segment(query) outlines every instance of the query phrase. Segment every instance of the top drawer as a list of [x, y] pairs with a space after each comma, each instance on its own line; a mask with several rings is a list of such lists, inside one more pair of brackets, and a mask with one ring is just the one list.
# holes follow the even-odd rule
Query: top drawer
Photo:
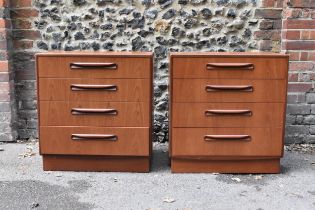
[[193, 57], [185, 56], [183, 57], [172, 57], [172, 74], [173, 78], [217, 78], [240, 79], [283, 79], [287, 78], [288, 61], [286, 57], [280, 56], [282, 57], [239, 57], [235, 56], [231, 57], [210, 57]]
[[37, 57], [37, 68], [39, 78], [151, 78], [151, 57], [118, 57], [102, 56], [98, 55], [94, 56], [77, 56], [73, 55], [65, 56], [41, 56], [40, 53]]

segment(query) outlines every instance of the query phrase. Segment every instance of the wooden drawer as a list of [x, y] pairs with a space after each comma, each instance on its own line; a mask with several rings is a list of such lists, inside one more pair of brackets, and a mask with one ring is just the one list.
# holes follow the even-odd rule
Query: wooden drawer
[[176, 102], [285, 102], [286, 98], [286, 80], [248, 80], [226, 79], [173, 79], [173, 101]]
[[53, 101], [40, 101], [40, 126], [88, 126], [129, 127], [150, 127], [150, 107], [149, 103], [139, 102], [75, 102]]
[[[283, 126], [284, 112], [284, 103], [173, 103], [172, 110], [172, 123], [173, 127], [279, 127]], [[237, 112], [235, 113], [228, 113], [230, 112]]]
[[37, 59], [38, 78], [43, 78], [151, 78], [151, 58], [125, 57], [96, 56], [91, 57], [75, 56], [55, 56], [57, 57], [49, 56], [48, 57], [39, 55], [38, 54]]
[[287, 70], [288, 62], [287, 57], [246, 57], [244, 56], [240, 57], [236, 56], [226, 57], [223, 56], [219, 57], [194, 57], [185, 56], [181, 57], [172, 57], [172, 74], [173, 78], [215, 78], [222, 79], [220, 78], [233, 79], [283, 79], [287, 78]]
[[39, 78], [39, 100], [44, 101], [115, 101], [120, 102], [127, 101], [134, 102], [138, 101], [143, 102], [150, 102], [150, 88], [151, 84], [149, 79], [63, 79], [43, 78]]
[[273, 128], [228, 128], [230, 129], [222, 128], [174, 128], [172, 134], [172, 157], [182, 157], [197, 156], [201, 157], [206, 156], [227, 156], [225, 157], [232, 156], [269, 156], [280, 157], [282, 154], [282, 139], [283, 129], [279, 127]]
[[126, 156], [149, 156], [149, 128], [116, 128], [94, 127], [48, 127], [42, 126], [40, 132], [40, 149], [42, 154], [80, 155], [103, 155]]

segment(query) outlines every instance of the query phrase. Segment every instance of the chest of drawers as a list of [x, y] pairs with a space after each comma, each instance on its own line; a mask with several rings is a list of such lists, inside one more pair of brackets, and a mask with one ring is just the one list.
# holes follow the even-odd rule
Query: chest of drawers
[[283, 54], [263, 53], [172, 53], [170, 57], [170, 102], [171, 106], [170, 115], [170, 145], [171, 167], [172, 172], [209, 172], [232, 173], [278, 173], [280, 169], [280, 159], [283, 155], [283, 149], [287, 87], [288, 63], [288, 56]]
[[40, 152], [43, 157], [44, 170], [94, 171], [113, 171], [146, 172], [150, 169], [152, 117], [152, 53], [104, 52], [52, 52], [37, 54], [36, 59], [38, 82], [38, 97]]

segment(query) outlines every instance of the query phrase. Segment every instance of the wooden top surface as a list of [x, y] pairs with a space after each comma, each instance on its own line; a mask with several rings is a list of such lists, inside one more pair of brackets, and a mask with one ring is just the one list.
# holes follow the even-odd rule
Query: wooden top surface
[[287, 57], [288, 59], [289, 55], [287, 54], [281, 53], [263, 52], [173, 52], [169, 54], [172, 57], [206, 57], [210, 56], [217, 57], [215, 56], [236, 57]]
[[105, 51], [96, 51], [98, 52], [92, 51], [51, 51], [47, 52], [37, 53], [36, 56], [79, 56], [103, 56], [122, 57], [152, 57], [154, 53], [150, 52], [129, 52], [123, 51], [119, 52]]

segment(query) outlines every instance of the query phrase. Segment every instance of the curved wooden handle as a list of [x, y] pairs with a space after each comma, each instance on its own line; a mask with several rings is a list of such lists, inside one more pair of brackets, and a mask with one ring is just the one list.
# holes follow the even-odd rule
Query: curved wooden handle
[[73, 69], [104, 69], [113, 70], [117, 69], [118, 65], [114, 63], [83, 63], [85, 62], [81, 63], [77, 63], [77, 62], [75, 63], [70, 63], [70, 68]]
[[82, 108], [73, 108], [72, 107], [71, 112], [73, 115], [88, 114], [98, 114], [113, 115], [117, 115], [118, 113], [118, 111], [114, 109], [98, 109]]
[[115, 141], [119, 138], [115, 135], [111, 134], [72, 134], [71, 137], [72, 140], [102, 140]]
[[223, 69], [239, 69], [250, 70], [254, 70], [254, 64], [250, 63], [210, 63], [206, 64], [206, 70]]
[[251, 136], [249, 135], [205, 135], [204, 138], [205, 141], [218, 140], [247, 140], [247, 141], [251, 140]]
[[251, 116], [252, 115], [252, 111], [250, 110], [206, 110], [205, 113], [207, 116], [210, 115], [247, 115]]
[[71, 84], [71, 90], [74, 91], [91, 90], [96, 90], [113, 91], [117, 91], [118, 89], [116, 85], [95, 85], [79, 84]]
[[205, 89], [207, 89], [205, 90], [209, 92], [212, 91], [242, 91], [253, 92], [253, 86], [249, 85], [230, 85], [232, 86], [224, 85], [207, 85]]

